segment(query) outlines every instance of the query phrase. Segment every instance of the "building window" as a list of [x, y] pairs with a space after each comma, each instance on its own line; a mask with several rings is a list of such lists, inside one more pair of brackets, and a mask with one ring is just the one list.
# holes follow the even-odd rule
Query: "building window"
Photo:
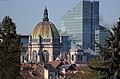
[[83, 55], [81, 55], [81, 61], [83, 61]]
[[48, 51], [44, 50], [42, 53], [42, 59], [44, 63], [47, 63], [49, 60], [49, 56]]
[[80, 61], [80, 55], [78, 55], [78, 61]]
[[32, 58], [34, 62], [37, 62], [37, 51], [35, 49], [33, 52], [33, 58]]
[[0, 38], [0, 42], [3, 42], [2, 38], [1, 40]]
[[50, 75], [50, 79], [53, 79], [53, 77], [54, 76]]
[[42, 42], [50, 42], [50, 39], [42, 39]]
[[72, 61], [74, 61], [74, 55], [72, 55]]

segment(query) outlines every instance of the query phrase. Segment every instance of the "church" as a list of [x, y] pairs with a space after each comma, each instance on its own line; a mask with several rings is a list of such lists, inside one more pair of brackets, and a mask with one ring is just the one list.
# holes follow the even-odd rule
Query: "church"
[[28, 61], [34, 61], [36, 63], [40, 62], [43, 63], [47, 63], [47, 62], [55, 60], [60, 54], [61, 45], [62, 43], [61, 36], [60, 36], [56, 27], [53, 23], [49, 21], [48, 15], [48, 11], [46, 7], [45, 7], [42, 21], [37, 24], [33, 30], [32, 35], [29, 36], [28, 53], [29, 51], [28, 56]]

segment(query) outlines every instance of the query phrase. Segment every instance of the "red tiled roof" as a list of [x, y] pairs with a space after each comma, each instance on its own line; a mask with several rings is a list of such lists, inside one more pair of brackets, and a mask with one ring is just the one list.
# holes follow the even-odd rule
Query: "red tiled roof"
[[62, 62], [60, 61], [53, 61], [48, 63], [50, 64], [55, 68]]
[[22, 63], [21, 65], [22, 69], [24, 67], [31, 67], [31, 65], [26, 63]]
[[21, 66], [21, 68], [29, 70], [34, 69], [37, 67], [35, 66], [37, 65], [33, 64], [22, 63]]
[[40, 77], [41, 77], [41, 79], [45, 78], [44, 77], [44, 71], [41, 70], [44, 70], [44, 66], [40, 64], [39, 65], [38, 64], [34, 70], [33, 69], [33, 74], [35, 74]]
[[65, 61], [66, 60], [62, 61], [64, 64], [70, 64], [67, 60]]
[[34, 79], [34, 77], [31, 73], [30, 71], [21, 71], [21, 75], [25, 78], [30, 78]]

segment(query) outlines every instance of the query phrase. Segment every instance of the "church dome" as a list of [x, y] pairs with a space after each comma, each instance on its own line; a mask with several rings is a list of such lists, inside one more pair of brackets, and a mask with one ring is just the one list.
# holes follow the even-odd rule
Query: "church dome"
[[32, 33], [32, 39], [39, 39], [39, 37], [46, 38], [60, 37], [59, 36], [59, 34], [57, 29], [53, 23], [49, 21], [48, 16], [48, 12], [46, 7], [45, 6], [44, 15], [43, 21], [37, 24]]

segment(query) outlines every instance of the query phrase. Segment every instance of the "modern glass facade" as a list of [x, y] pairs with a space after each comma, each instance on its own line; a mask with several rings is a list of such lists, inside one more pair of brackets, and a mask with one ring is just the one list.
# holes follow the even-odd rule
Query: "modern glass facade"
[[[109, 30], [102, 26], [99, 26], [99, 29], [96, 29], [95, 32], [95, 41], [103, 46], [104, 46], [105, 42], [104, 44], [106, 38], [108, 37], [110, 33]], [[99, 51], [99, 46], [98, 48], [95, 44], [95, 52], [98, 53]]]
[[81, 1], [78, 5], [73, 8], [64, 15], [61, 20], [62, 24], [62, 26], [61, 30], [63, 34], [66, 34], [71, 36], [71, 38], [72, 42], [76, 44], [76, 45], [81, 47], [81, 48], [85, 49], [89, 48], [94, 49], [95, 31], [95, 30], [99, 25], [99, 1], [92, 1], [94, 2], [88, 1]]
[[70, 51], [71, 46], [71, 42], [69, 38], [70, 37], [66, 35], [62, 35], [62, 48], [61, 52], [64, 53], [69, 53]]

